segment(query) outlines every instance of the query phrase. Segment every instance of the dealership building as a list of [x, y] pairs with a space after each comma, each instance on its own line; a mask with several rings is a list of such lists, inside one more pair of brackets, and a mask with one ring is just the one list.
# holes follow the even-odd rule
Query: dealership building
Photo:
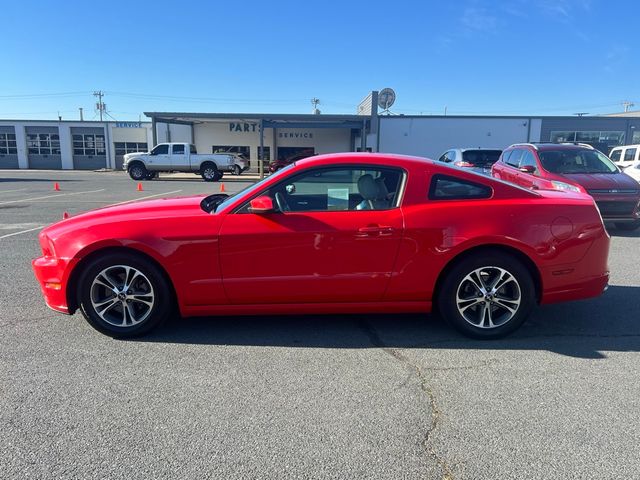
[[242, 153], [252, 161], [282, 159], [299, 153], [316, 154], [351, 151], [367, 151], [406, 154], [437, 158], [447, 149], [459, 147], [504, 148], [512, 143], [545, 141], [560, 142], [576, 141], [590, 144], [606, 153], [614, 146], [640, 143], [640, 114], [600, 116], [484, 116], [379, 115], [377, 105], [377, 92], [373, 92], [359, 105], [357, 115], [315, 114], [256, 114], [234, 113], [146, 112], [149, 122], [127, 122], [0, 120], [0, 168], [41, 169], [121, 169], [124, 153], [145, 151], [162, 142], [187, 142], [195, 145], [199, 153], [230, 152]]

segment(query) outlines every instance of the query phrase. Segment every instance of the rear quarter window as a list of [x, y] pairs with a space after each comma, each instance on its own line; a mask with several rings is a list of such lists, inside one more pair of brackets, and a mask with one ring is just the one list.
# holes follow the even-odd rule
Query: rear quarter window
[[472, 199], [483, 199], [490, 198], [493, 194], [491, 187], [481, 184], [451, 176], [437, 174], [433, 176], [430, 183], [428, 198], [431, 200], [449, 200]]

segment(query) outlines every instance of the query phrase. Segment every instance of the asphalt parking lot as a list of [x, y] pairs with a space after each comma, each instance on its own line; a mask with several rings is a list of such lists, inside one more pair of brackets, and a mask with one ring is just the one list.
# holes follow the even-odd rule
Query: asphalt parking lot
[[[297, 478], [454, 479], [639, 478], [640, 412], [640, 233], [612, 232], [611, 287], [601, 298], [540, 308], [518, 333], [501, 341], [481, 342], [463, 338], [436, 318], [417, 315], [264, 317], [234, 317], [174, 320], [146, 338], [129, 341], [114, 340], [91, 329], [78, 313], [70, 318], [47, 310], [29, 264], [39, 254], [38, 229], [71, 213], [140, 198], [219, 191], [220, 184], [182, 177], [143, 182], [143, 192], [124, 173], [0, 171], [0, 437], [0, 478]], [[224, 179], [226, 192], [235, 192], [249, 184], [241, 178]], [[53, 191], [53, 182], [59, 182], [60, 192]]]

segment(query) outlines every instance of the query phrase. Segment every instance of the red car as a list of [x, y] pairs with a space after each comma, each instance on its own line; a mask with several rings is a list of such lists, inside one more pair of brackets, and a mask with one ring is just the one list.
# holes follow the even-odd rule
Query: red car
[[295, 162], [309, 157], [314, 155], [313, 150], [305, 151], [296, 154], [284, 159], [280, 159], [270, 162], [268, 168], [270, 173], [274, 173], [290, 164]]
[[69, 218], [44, 229], [39, 237], [43, 255], [32, 263], [48, 306], [67, 315], [80, 309], [90, 324], [101, 332], [117, 337], [140, 335], [157, 326], [177, 309], [182, 316], [270, 314], [429, 312], [436, 306], [445, 319], [465, 334], [481, 338], [499, 338], [520, 326], [536, 305], [600, 296], [608, 282], [609, 237], [591, 196], [578, 193], [530, 190], [423, 158], [366, 153], [325, 155], [302, 160], [231, 197], [222, 194], [155, 200], [103, 208]]
[[504, 151], [498, 162], [494, 163], [492, 170], [492, 176], [532, 189], [550, 189], [588, 193], [594, 198], [605, 221], [614, 222], [616, 227], [623, 230], [634, 230], [640, 227], [640, 185], [632, 178], [624, 173], [606, 156], [587, 144], [566, 144], [549, 143], [545, 144], [520, 144], [512, 145]]

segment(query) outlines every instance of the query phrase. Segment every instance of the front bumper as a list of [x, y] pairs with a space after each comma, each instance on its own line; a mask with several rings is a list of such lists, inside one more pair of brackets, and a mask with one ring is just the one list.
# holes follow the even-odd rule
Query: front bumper
[[33, 260], [32, 265], [36, 278], [39, 282], [42, 294], [48, 307], [56, 311], [67, 314], [74, 313], [69, 311], [67, 296], [67, 290], [68, 274], [72, 269], [73, 265], [77, 262], [75, 259], [68, 260], [59, 258], [42, 256]]

